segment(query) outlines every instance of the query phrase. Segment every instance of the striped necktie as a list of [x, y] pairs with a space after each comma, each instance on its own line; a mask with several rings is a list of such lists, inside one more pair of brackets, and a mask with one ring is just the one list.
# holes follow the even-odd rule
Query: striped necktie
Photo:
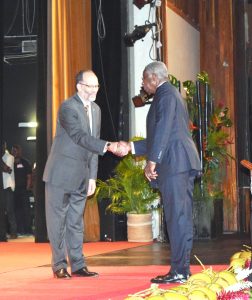
[[90, 115], [89, 109], [89, 105], [85, 105], [84, 107], [87, 115], [89, 126], [91, 132], [92, 134], [92, 126], [90, 117], [89, 113]]
[[89, 105], [85, 105], [84, 107], [89, 121], [90, 123], [89, 114]]

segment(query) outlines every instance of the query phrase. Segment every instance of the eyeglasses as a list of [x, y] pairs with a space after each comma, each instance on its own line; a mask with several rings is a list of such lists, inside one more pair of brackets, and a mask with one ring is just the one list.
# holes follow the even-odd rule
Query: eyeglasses
[[83, 83], [79, 82], [79, 84], [83, 85], [89, 88], [94, 88], [98, 89], [100, 87], [99, 83], [98, 85], [90, 85]]

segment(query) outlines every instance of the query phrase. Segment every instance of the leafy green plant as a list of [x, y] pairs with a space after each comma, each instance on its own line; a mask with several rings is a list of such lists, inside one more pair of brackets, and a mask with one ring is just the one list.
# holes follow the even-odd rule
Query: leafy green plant
[[141, 214], [148, 213], [153, 209], [152, 205], [153, 201], [159, 197], [159, 195], [149, 184], [144, 175], [143, 165], [145, 164], [145, 160], [143, 157], [139, 158], [135, 158], [130, 154], [129, 154], [123, 158], [116, 167], [114, 171], [114, 176], [104, 181], [98, 180], [97, 185], [96, 196], [98, 200], [107, 199], [111, 199], [111, 202], [107, 208], [107, 210], [113, 213], [118, 214], [130, 213]]
[[208, 128], [208, 133], [204, 145], [204, 176], [208, 178], [208, 189], [210, 194], [214, 198], [223, 197], [223, 193], [221, 190], [221, 184], [225, 175], [225, 171], [226, 167], [229, 163], [229, 160], [234, 158], [229, 154], [227, 146], [232, 143], [228, 133], [224, 129], [232, 126], [232, 122], [228, 115], [228, 108], [224, 106], [220, 103], [211, 116], [210, 121]]

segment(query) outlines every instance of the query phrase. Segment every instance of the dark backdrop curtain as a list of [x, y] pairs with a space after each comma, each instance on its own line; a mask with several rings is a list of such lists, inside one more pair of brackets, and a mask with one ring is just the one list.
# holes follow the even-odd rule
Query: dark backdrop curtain
[[[3, 131], [2, 133], [3, 125], [3, 88], [2, 90], [3, 82], [3, 24], [3, 10], [4, 12], [3, 5], [3, 1], [0, 1], [0, 88], [0, 138], [0, 149], [2, 149], [2, 143]], [[0, 241], [4, 241], [6, 237], [5, 226], [5, 221], [4, 204], [2, 194], [2, 178], [1, 165], [1, 161], [0, 164]]]
[[47, 1], [39, 0], [38, 3], [38, 20], [40, 20], [38, 23], [38, 84], [37, 107], [37, 119], [38, 125], [36, 134], [37, 138], [36, 155], [35, 185], [35, 242], [47, 242], [47, 234], [45, 218], [45, 202], [44, 185], [42, 178], [44, 168], [47, 157], [47, 132], [46, 128], [47, 120]]
[[[124, 140], [128, 140], [129, 136], [128, 124], [129, 116], [129, 98], [128, 89], [127, 50], [123, 44], [122, 37], [126, 31], [127, 17], [127, 5], [126, 1], [110, 0], [94, 0], [92, 3], [92, 64], [94, 72], [97, 74], [101, 87], [97, 96], [96, 102], [100, 106], [102, 113], [102, 117], [101, 138], [109, 141]], [[110, 175], [112, 170], [120, 159], [111, 154], [107, 153], [102, 157], [100, 157], [99, 165], [98, 178], [105, 179]], [[100, 2], [102, 15], [104, 21], [106, 36], [102, 38], [98, 36], [97, 25], [100, 16], [98, 12]], [[100, 34], [103, 34], [103, 28], [100, 27]]]

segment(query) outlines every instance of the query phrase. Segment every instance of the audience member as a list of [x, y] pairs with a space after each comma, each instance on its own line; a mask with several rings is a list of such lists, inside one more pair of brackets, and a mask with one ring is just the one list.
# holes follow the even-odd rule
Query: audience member
[[[5, 216], [4, 198], [3, 197], [3, 179], [1, 175], [0, 178], [0, 242], [7, 242], [6, 233]], [[8, 167], [5, 164], [1, 158], [0, 163], [0, 171], [3, 172], [4, 168]]]
[[6, 142], [3, 142], [2, 149], [2, 159], [5, 164], [5, 167], [2, 172], [3, 183], [2, 198], [3, 196], [5, 214], [6, 214], [8, 222], [8, 231], [11, 235], [9, 237], [13, 239], [17, 238], [17, 227], [14, 206], [14, 192], [15, 188], [14, 169], [14, 157], [8, 152]]
[[15, 203], [15, 208], [17, 224], [17, 231], [20, 235], [27, 234], [32, 234], [30, 203], [29, 197], [31, 192], [32, 184], [32, 169], [30, 164], [28, 160], [22, 157], [22, 149], [20, 145], [13, 145], [12, 149], [12, 153], [14, 157], [15, 184], [15, 191], [14, 195]]

